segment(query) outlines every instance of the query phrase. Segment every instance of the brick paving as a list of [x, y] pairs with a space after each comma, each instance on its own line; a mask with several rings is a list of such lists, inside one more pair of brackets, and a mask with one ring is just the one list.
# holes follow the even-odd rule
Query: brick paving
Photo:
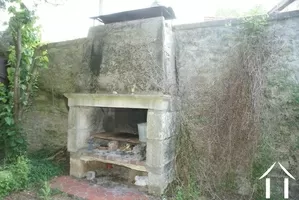
[[102, 186], [98, 185], [93, 185], [86, 181], [73, 178], [69, 176], [61, 176], [63, 177], [58, 177], [52, 180], [51, 183], [51, 188], [55, 189], [59, 189], [61, 191], [77, 197], [82, 198], [88, 200], [149, 200], [153, 198], [151, 198], [145, 194], [141, 192], [137, 191], [133, 189], [127, 188], [119, 189], [121, 188], [106, 188]]

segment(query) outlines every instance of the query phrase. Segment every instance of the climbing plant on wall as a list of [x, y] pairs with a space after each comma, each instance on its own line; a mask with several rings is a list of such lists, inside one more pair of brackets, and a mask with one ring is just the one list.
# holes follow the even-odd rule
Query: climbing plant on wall
[[33, 93], [37, 87], [38, 69], [47, 67], [48, 60], [46, 51], [41, 49], [40, 27], [36, 23], [37, 18], [34, 11], [30, 11], [20, 0], [10, 6], [8, 10], [11, 15], [9, 22], [9, 29], [13, 40], [13, 44], [9, 49], [8, 66], [8, 78], [9, 82], [8, 86], [1, 85], [0, 90], [0, 101], [2, 102], [0, 110], [1, 122], [2, 131], [1, 136], [4, 141], [5, 147], [5, 155], [8, 157], [13, 157], [22, 154], [26, 148], [26, 141], [21, 131], [21, 122], [22, 114], [27, 106]]

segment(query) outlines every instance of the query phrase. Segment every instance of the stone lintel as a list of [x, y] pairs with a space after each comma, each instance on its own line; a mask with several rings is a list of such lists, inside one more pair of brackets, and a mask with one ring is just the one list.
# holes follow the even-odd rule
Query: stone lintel
[[101, 107], [127, 108], [145, 109], [162, 110], [167, 110], [171, 109], [171, 97], [167, 95], [137, 95], [131, 94], [133, 95], [119, 94], [84, 94], [73, 93], [64, 95], [68, 98], [68, 104], [70, 107], [75, 106]]

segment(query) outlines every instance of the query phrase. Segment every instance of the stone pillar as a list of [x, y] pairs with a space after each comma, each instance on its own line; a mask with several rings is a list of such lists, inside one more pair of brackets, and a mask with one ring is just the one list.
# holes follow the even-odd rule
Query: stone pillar
[[95, 108], [89, 107], [78, 107], [72, 106], [69, 111], [68, 124], [68, 143], [67, 147], [69, 152], [76, 152], [80, 149], [87, 146], [87, 141], [89, 137], [91, 132], [94, 131], [93, 120], [93, 112]]
[[88, 171], [86, 162], [82, 161], [78, 156], [74, 155], [71, 154], [70, 159], [70, 175], [75, 177], [77, 178], [81, 178], [85, 177], [87, 171]]
[[149, 192], [156, 195], [161, 195], [164, 191], [169, 183], [173, 180], [174, 176], [174, 172], [175, 144], [175, 137], [178, 131], [178, 127], [177, 116], [176, 112], [161, 111], [153, 110], [148, 110], [147, 123], [147, 140], [146, 165], [148, 173], [149, 179], [148, 188], [149, 186]]

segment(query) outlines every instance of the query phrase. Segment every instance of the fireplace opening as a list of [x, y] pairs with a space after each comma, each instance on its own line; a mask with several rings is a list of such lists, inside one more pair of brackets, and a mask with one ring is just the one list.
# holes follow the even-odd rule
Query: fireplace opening
[[[169, 96], [165, 95], [143, 95], [121, 94], [117, 95], [113, 94], [68, 94], [70, 109], [68, 121], [69, 125], [68, 130], [68, 151], [70, 151], [70, 175], [80, 178], [85, 177], [93, 183], [108, 184], [112, 182], [126, 183], [127, 180], [137, 186], [148, 186], [143, 188], [154, 194], [161, 194], [173, 179], [175, 159], [175, 138], [178, 131], [177, 114], [173, 99]], [[141, 126], [144, 130], [139, 130]]]
[[98, 123], [98, 129], [90, 134], [90, 136], [86, 142], [86, 147], [80, 151], [88, 158], [92, 158], [102, 162], [120, 165], [133, 169], [141, 171], [145, 171], [146, 151], [146, 140], [145, 142], [146, 135], [147, 109], [116, 108], [99, 108], [97, 112], [95, 119], [93, 123]]

